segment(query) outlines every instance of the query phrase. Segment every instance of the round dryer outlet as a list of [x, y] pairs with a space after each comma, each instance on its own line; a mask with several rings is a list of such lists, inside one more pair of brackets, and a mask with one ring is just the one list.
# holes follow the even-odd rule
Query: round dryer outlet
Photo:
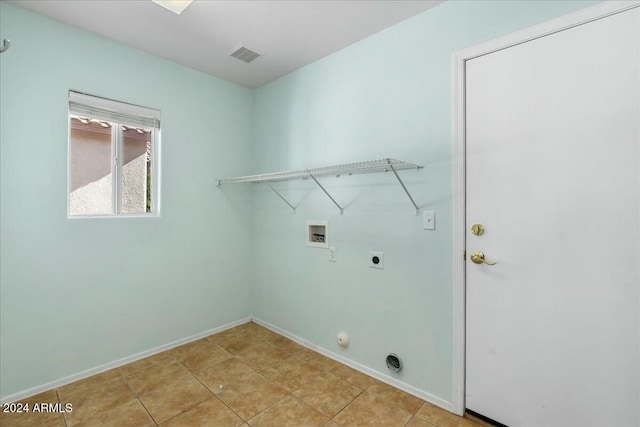
[[369, 267], [372, 268], [380, 269], [384, 269], [384, 253], [380, 251], [370, 251], [369, 256]]

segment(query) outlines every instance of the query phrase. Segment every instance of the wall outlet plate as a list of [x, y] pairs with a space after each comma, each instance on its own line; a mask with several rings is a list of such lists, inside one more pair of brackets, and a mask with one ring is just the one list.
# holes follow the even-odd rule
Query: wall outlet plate
[[423, 222], [424, 222], [423, 226], [424, 230], [435, 230], [435, 212], [433, 211], [424, 211], [423, 214]]
[[329, 261], [332, 262], [336, 262], [336, 248], [335, 246], [331, 246], [330, 248], [329, 246]]
[[370, 251], [369, 254], [369, 267], [372, 268], [380, 269], [384, 269], [384, 253], [380, 251]]

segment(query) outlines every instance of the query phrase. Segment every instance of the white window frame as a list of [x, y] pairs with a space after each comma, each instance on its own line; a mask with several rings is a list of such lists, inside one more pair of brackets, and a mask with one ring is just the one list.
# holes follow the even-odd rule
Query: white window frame
[[[69, 91], [68, 129], [67, 172], [67, 218], [121, 218], [126, 217], [147, 218], [160, 216], [160, 111], [149, 108], [95, 96], [75, 91]], [[108, 214], [71, 214], [71, 116], [78, 116], [107, 121], [117, 125], [112, 126], [111, 142], [111, 171], [113, 178], [112, 199], [114, 211]], [[121, 187], [122, 161], [122, 126], [151, 128], [151, 148], [150, 152], [151, 160], [151, 212], [137, 213], [122, 213]]]

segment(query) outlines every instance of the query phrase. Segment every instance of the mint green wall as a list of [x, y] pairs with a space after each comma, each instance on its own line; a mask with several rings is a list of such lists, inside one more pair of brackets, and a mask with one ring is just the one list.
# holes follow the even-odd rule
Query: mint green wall
[[[250, 247], [249, 189], [223, 194], [214, 187], [214, 177], [248, 173], [251, 144], [252, 91], [107, 40], [0, 1], [0, 38], [10, 38], [12, 48], [0, 55], [1, 291], [0, 394], [7, 396], [250, 316], [248, 261], [246, 255]], [[162, 216], [152, 219], [67, 219], [67, 102], [69, 88], [162, 110]]]
[[[254, 169], [256, 173], [318, 166], [389, 157], [415, 162], [426, 167], [420, 172], [399, 172], [421, 208], [436, 211], [437, 231], [423, 231], [421, 218], [414, 216], [411, 204], [391, 174], [329, 178], [321, 180], [338, 201], [348, 205], [343, 216], [313, 183], [282, 183], [277, 186], [299, 206], [295, 214], [266, 188], [257, 188], [254, 210], [256, 271], [260, 274], [256, 279], [253, 312], [257, 317], [327, 349], [385, 374], [385, 355], [394, 351], [404, 360], [404, 369], [396, 378], [431, 395], [450, 402], [452, 394], [452, 102], [452, 52], [595, 3], [564, 1], [450, 1], [260, 88], [255, 93], [255, 144]], [[328, 262], [328, 250], [304, 247], [304, 227], [307, 219], [327, 219], [330, 223], [330, 244], [337, 247], [337, 263]], [[368, 253], [370, 249], [385, 251], [385, 270], [368, 269]], [[339, 348], [335, 337], [341, 329], [350, 333], [352, 343], [346, 351]]]
[[[594, 3], [585, 1], [476, 2], [450, 1], [278, 80], [258, 90], [251, 91], [0, 2], [0, 38], [11, 38], [12, 48], [0, 56], [0, 332], [1, 396], [7, 396], [252, 315], [384, 374], [384, 356], [391, 351], [398, 353], [406, 364], [398, 379], [445, 401], [451, 400], [451, 52]], [[162, 217], [154, 219], [66, 219], [67, 124], [67, 90], [73, 89], [162, 110]], [[327, 188], [347, 207], [344, 216], [308, 181], [277, 184], [299, 207], [296, 215], [268, 189], [237, 185], [215, 189], [214, 178], [378, 158], [390, 156], [425, 165], [425, 170], [399, 172], [420, 206], [437, 211], [437, 231], [424, 231], [411, 205], [391, 174], [322, 179]], [[304, 226], [306, 219], [329, 219], [332, 245], [338, 248], [336, 263], [328, 263], [328, 251], [304, 247]], [[382, 271], [367, 268], [368, 250], [384, 250], [386, 268]], [[334, 342], [338, 330], [351, 333], [352, 347], [342, 352]]]

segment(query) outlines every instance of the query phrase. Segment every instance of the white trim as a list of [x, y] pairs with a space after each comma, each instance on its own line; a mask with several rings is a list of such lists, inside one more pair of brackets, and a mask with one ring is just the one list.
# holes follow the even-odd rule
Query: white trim
[[152, 210], [151, 214], [155, 217], [160, 217], [160, 197], [161, 167], [161, 147], [162, 143], [161, 138], [161, 129], [158, 127], [151, 130], [153, 138], [153, 142], [151, 146], [151, 186], [152, 184], [151, 193], [151, 202]]
[[[121, 124], [118, 123], [111, 126], [112, 133], [111, 136], [111, 146], [112, 150], [111, 154], [112, 194], [112, 213], [109, 215], [116, 216], [121, 213], [122, 203], [120, 199], [122, 196], [122, 189], [124, 173], [123, 169], [122, 152], [123, 129]], [[69, 215], [72, 216], [81, 216], [79, 215]], [[68, 173], [71, 174], [71, 169]]]
[[[118, 101], [70, 90], [69, 93], [69, 104], [81, 104], [88, 107], [112, 113], [117, 116], [121, 114], [128, 115], [137, 116], [154, 120], [159, 121], [162, 115], [159, 110], [119, 101]], [[115, 121], [122, 121], [120, 117]], [[70, 111], [74, 111], [70, 105]], [[143, 126], [149, 126], [147, 123]]]
[[453, 204], [452, 225], [453, 251], [452, 258], [453, 272], [452, 279], [453, 283], [452, 328], [452, 400], [453, 412], [459, 415], [463, 415], [465, 407], [464, 399], [465, 369], [465, 274], [465, 264], [464, 255], [466, 246], [465, 237], [465, 208], [465, 107], [465, 88], [464, 63], [454, 55], [453, 64], [453, 86], [452, 91], [454, 99], [452, 113], [454, 120], [453, 135], [454, 139], [453, 154]]
[[640, 0], [610, 0], [559, 17], [488, 41], [459, 51], [453, 54], [465, 61], [524, 43], [600, 19], [640, 6]]
[[77, 215], [67, 216], [67, 219], [75, 221], [85, 219], [110, 219], [135, 218], [144, 218], [149, 219], [160, 218], [160, 215], [153, 215], [153, 213], [138, 213], [140, 214], [132, 213], [125, 214], [97, 214]]
[[465, 380], [465, 262], [456, 262], [465, 249], [466, 220], [465, 215], [465, 160], [465, 84], [466, 80], [465, 69], [466, 61], [539, 38], [584, 24], [640, 6], [640, 0], [632, 1], [607, 1], [486, 42], [454, 53], [453, 58], [453, 134], [454, 138], [453, 155], [453, 293], [453, 351], [452, 400], [453, 412], [461, 415], [465, 409], [464, 396]]
[[89, 377], [154, 355], [171, 349], [197, 340], [223, 331], [249, 322], [253, 319], [249, 317], [226, 324], [222, 326], [201, 332], [194, 335], [171, 342], [139, 353], [80, 372], [63, 378], [10, 395], [0, 398], [0, 404], [13, 402], [36, 395], [43, 392], [58, 388], [63, 386]]
[[287, 331], [253, 316], [252, 320], [256, 323], [307, 348], [374, 378], [380, 381], [442, 408], [448, 411], [452, 411], [452, 407], [451, 403], [443, 399], [425, 392], [417, 388], [384, 374], [346, 358], [338, 354], [324, 348], [316, 345]]

